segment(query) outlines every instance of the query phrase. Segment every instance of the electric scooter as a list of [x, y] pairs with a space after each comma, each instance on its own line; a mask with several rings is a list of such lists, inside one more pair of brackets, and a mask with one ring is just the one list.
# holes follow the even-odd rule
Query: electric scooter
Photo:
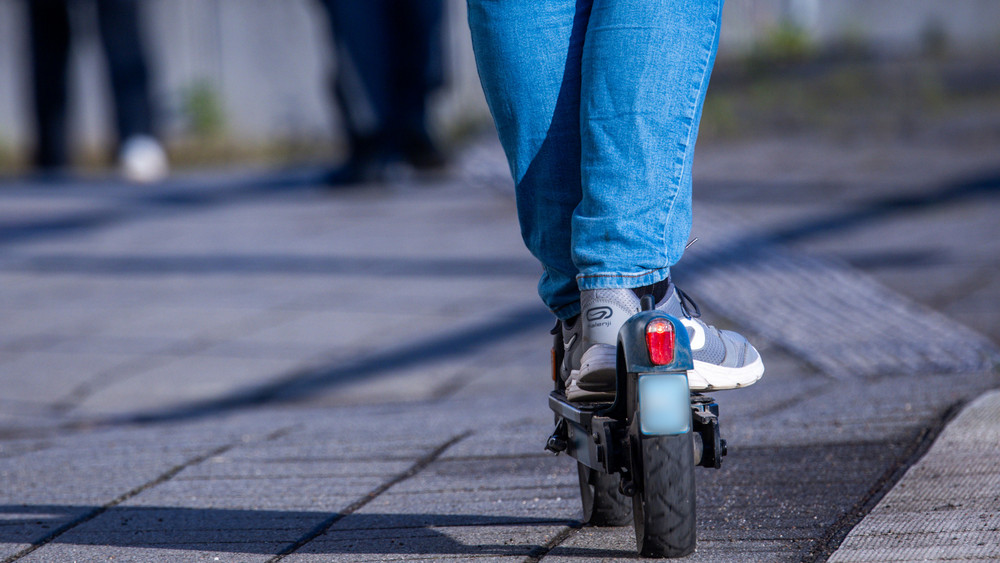
[[693, 368], [688, 332], [680, 321], [655, 308], [652, 295], [641, 300], [641, 309], [620, 328], [617, 344], [616, 394], [613, 403], [570, 403], [558, 370], [563, 360], [562, 338], [557, 325], [553, 350], [555, 389], [549, 396], [549, 405], [555, 414], [556, 429], [548, 439], [546, 449], [556, 454], [564, 452], [577, 461], [584, 522], [596, 526], [621, 526], [633, 521], [639, 554], [649, 557], [682, 557], [695, 551], [695, 466], [719, 468], [727, 447], [719, 432], [719, 408], [712, 398], [689, 391], [687, 372]]

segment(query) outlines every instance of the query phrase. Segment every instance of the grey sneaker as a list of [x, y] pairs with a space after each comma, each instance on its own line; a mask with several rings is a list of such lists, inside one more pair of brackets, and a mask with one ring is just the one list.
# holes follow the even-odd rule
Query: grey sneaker
[[625, 321], [639, 310], [639, 299], [631, 289], [600, 289], [581, 292], [581, 313], [574, 328], [579, 332], [578, 359], [571, 363], [566, 385], [567, 398], [572, 401], [592, 401], [613, 400], [615, 394], [617, 334]]
[[610, 372], [604, 371], [588, 371], [586, 378], [581, 379], [581, 366], [586, 358], [587, 366], [592, 365], [597, 354], [593, 352], [586, 356], [583, 335], [585, 320], [581, 314], [571, 325], [564, 320], [561, 324], [563, 351], [564, 355], [560, 375], [564, 383], [566, 396], [570, 401], [581, 402], [596, 402], [613, 400], [615, 395], [615, 365], [614, 348], [612, 351]]
[[668, 292], [656, 308], [678, 319], [687, 328], [693, 356], [693, 369], [688, 373], [690, 389], [696, 391], [733, 389], [748, 386], [759, 380], [764, 372], [764, 365], [758, 351], [741, 335], [732, 331], [720, 330], [701, 321], [699, 308], [686, 294], [671, 283]]
[[[573, 341], [569, 340], [565, 327], [563, 335], [564, 345], [571, 344], [581, 350], [578, 363], [571, 361], [568, 347], [564, 368], [567, 398], [572, 401], [596, 401], [613, 399], [615, 390], [616, 349], [618, 331], [625, 321], [640, 310], [640, 299], [632, 289], [600, 289], [581, 292], [581, 315], [573, 329]], [[729, 389], [747, 386], [757, 381], [763, 375], [764, 367], [760, 356], [744, 337], [732, 331], [719, 330], [701, 321], [699, 309], [686, 295], [670, 283], [666, 293], [656, 307], [679, 320], [687, 328], [692, 348], [694, 368], [688, 375], [690, 388], [695, 391]]]

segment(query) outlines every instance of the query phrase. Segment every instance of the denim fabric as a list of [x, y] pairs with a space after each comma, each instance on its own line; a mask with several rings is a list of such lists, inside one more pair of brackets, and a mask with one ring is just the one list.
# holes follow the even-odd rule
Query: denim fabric
[[525, 244], [544, 266], [538, 292], [558, 318], [567, 319], [579, 313], [579, 292], [586, 289], [642, 287], [665, 279], [682, 254], [691, 229], [691, 166], [702, 106], [716, 53], [723, 0], [469, 0], [469, 19], [480, 79], [515, 181], [519, 221]]

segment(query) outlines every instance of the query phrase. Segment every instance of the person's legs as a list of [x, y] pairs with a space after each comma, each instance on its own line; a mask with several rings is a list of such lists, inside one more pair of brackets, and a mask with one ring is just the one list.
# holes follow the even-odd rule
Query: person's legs
[[97, 12], [101, 38], [108, 66], [114, 102], [118, 141], [118, 163], [124, 178], [137, 182], [149, 182], [161, 180], [169, 173], [169, 167], [166, 152], [154, 136], [153, 125], [153, 113], [145, 49], [140, 28], [140, 8], [138, 0], [96, 0]]
[[135, 0], [97, 0], [97, 8], [99, 28], [111, 80], [119, 142], [138, 135], [151, 136], [153, 132], [152, 121], [152, 111], [144, 46], [140, 36], [138, 4]]
[[393, 3], [386, 0], [322, 0], [327, 9], [336, 52], [336, 74], [334, 80], [334, 89], [350, 146], [348, 168], [357, 168], [349, 176], [359, 175], [347, 181], [361, 180], [379, 166], [377, 161], [386, 158], [383, 152], [391, 141], [388, 129], [392, 104], [392, 81], [390, 59], [391, 43], [389, 21]]
[[578, 272], [571, 255], [571, 216], [581, 198], [580, 161], [580, 67], [585, 33], [590, 13], [591, 0], [509, 0], [503, 1], [469, 0], [469, 20], [479, 74], [515, 182], [518, 213], [523, 238], [529, 250], [541, 261], [544, 268], [538, 291], [544, 302], [561, 320], [578, 315], [580, 308], [576, 276]]
[[691, 229], [691, 166], [701, 110], [715, 56], [722, 12], [722, 0], [651, 0], [635, 1], [595, 0], [583, 53], [581, 100], [582, 175], [583, 197], [573, 216], [573, 259], [580, 272], [578, 282], [581, 290], [604, 288], [636, 288], [667, 279], [670, 267], [680, 259]]
[[691, 226], [691, 164], [697, 127], [717, 44], [722, 2], [658, 0], [641, 2], [595, 1], [572, 2], [470, 2], [470, 19], [480, 75], [517, 187], [519, 217], [527, 246], [546, 267], [539, 293], [560, 318], [567, 319], [579, 313], [579, 289], [643, 287], [664, 280], [683, 251]]
[[582, 353], [578, 370], [570, 374], [569, 390], [578, 397], [613, 391], [617, 332], [626, 319], [639, 310], [640, 293], [652, 293], [662, 308], [674, 294], [667, 282], [670, 269], [681, 257], [691, 230], [691, 167], [701, 111], [717, 48], [723, 0], [646, 0], [635, 2], [595, 0], [584, 46], [581, 83], [582, 201], [573, 214], [573, 260], [581, 272], [577, 279], [581, 294]]
[[670, 268], [682, 255], [691, 229], [691, 168], [698, 125], [717, 46], [722, 7], [722, 0], [583, 0], [556, 4], [539, 2], [491, 2], [470, 0], [470, 21], [480, 76], [515, 182], [520, 223], [525, 243], [545, 267], [538, 293], [560, 319], [567, 359], [562, 369], [570, 400], [592, 400], [614, 397], [615, 343], [620, 325], [639, 309], [639, 295], [652, 293], [659, 308], [681, 318], [691, 333], [695, 366], [690, 378], [693, 389], [728, 388], [754, 383], [764, 370], [758, 354], [742, 336], [705, 325], [683, 305], [682, 295], [669, 281]]
[[441, 166], [445, 163], [444, 157], [435, 146], [429, 135], [426, 121], [429, 95], [444, 83], [442, 26], [444, 6], [442, 0], [408, 0], [394, 5], [395, 9], [388, 11], [390, 35], [389, 39], [391, 76], [394, 82], [391, 94], [391, 114], [389, 122], [395, 147], [402, 157], [418, 168], [429, 168]]
[[67, 137], [67, 93], [68, 63], [70, 40], [70, 30], [67, 0], [27, 0], [30, 43], [32, 58], [32, 83], [36, 129], [36, 148], [34, 158], [34, 165], [41, 168], [53, 168], [69, 165]]

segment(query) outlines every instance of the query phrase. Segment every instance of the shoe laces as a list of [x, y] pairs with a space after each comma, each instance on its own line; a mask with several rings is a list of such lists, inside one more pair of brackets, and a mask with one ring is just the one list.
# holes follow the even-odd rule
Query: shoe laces
[[683, 314], [688, 319], [697, 318], [701, 318], [701, 312], [699, 307], [695, 301], [687, 294], [675, 285], [674, 288], [678, 298]]

